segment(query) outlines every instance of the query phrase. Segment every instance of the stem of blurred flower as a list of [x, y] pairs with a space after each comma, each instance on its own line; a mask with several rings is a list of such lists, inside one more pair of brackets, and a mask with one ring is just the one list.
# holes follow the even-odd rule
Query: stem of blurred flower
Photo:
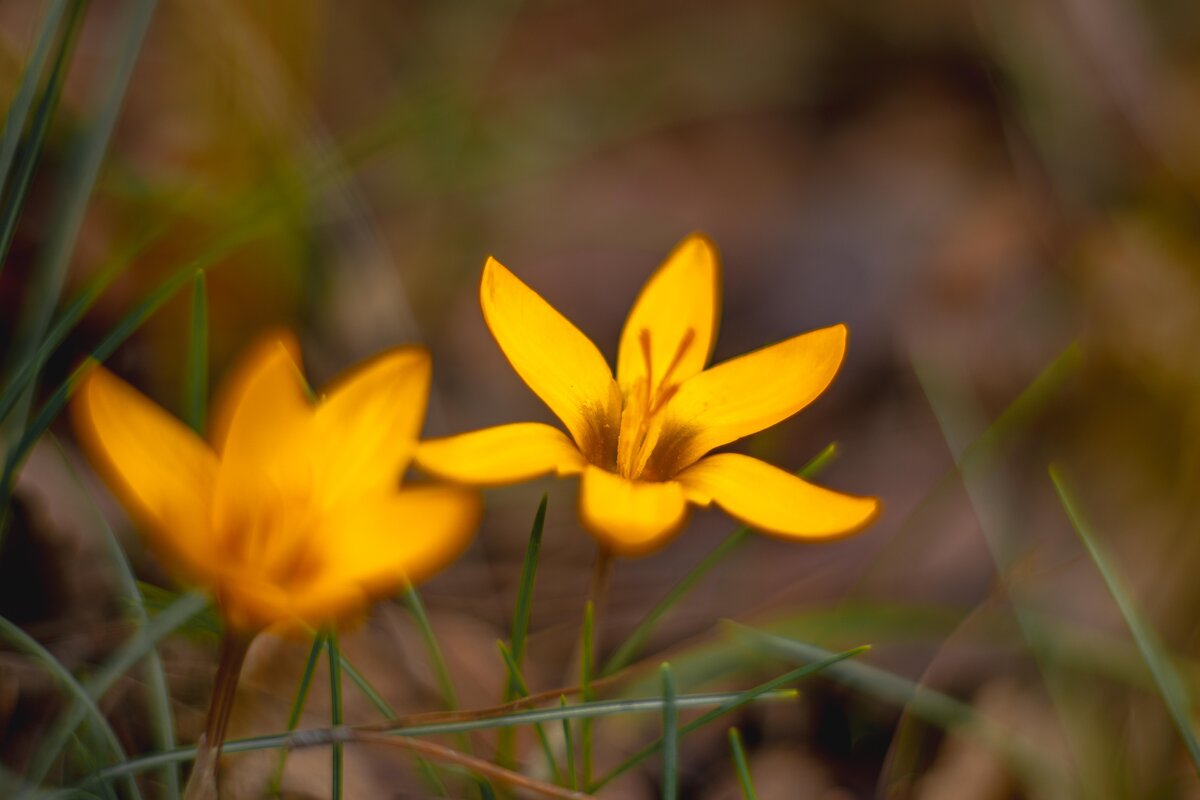
[[193, 769], [184, 792], [184, 800], [216, 800], [218, 796], [217, 769], [243, 663], [256, 633], [227, 629], [222, 639], [219, 663], [204, 732], [199, 742]]

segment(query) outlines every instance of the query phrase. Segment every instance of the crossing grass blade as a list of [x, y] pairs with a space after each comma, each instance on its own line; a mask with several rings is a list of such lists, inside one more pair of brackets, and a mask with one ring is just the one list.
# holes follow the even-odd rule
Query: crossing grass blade
[[[632, 663], [643, 650], [647, 641], [660, 620], [684, 597], [688, 594], [703, 577], [715, 567], [723, 562], [751, 536], [753, 530], [743, 525], [718, 545], [672, 587], [658, 604], [648, 612], [624, 641], [614, 652], [599, 672], [600, 678], [614, 674]], [[837, 457], [837, 442], [828, 445], [796, 473], [803, 478], [812, 478], [822, 471]]]
[[[124, 36], [114, 44], [115, 50], [106, 62], [115, 65], [107, 92], [94, 117], [69, 153], [59, 191], [59, 202], [40, 249], [27, 296], [13, 354], [12, 365], [22, 364], [42, 340], [58, 303], [86, 209], [100, 171], [146, 33], [156, 5], [156, 0], [134, 0], [122, 25]], [[18, 402], [15, 427], [20, 430], [32, 395], [28, 387]]]
[[1192, 703], [1187, 686], [1166, 649], [1151, 627], [1145, 622], [1120, 577], [1109, 561], [1075, 498], [1068, 489], [1059, 467], [1050, 467], [1050, 476], [1068, 518], [1083, 543], [1128, 626], [1138, 648], [1152, 674], [1159, 693], [1183, 741], [1198, 775], [1200, 775], [1200, 747], [1192, 721], [1191, 709]]
[[[394, 727], [362, 726], [369, 733], [419, 737], [449, 735], [515, 726], [636, 713], [662, 713], [663, 703], [661, 696], [620, 700], [602, 701], [511, 712], [478, 719], [426, 724], [399, 724]], [[300, 730], [289, 734], [274, 734], [227, 741], [222, 753], [233, 754], [286, 747], [294, 748], [324, 746], [347, 739], [354, 731], [343, 729]], [[58, 800], [93, 785], [106, 783], [126, 775], [157, 768], [166, 763], [182, 763], [195, 759], [196, 747], [188, 746], [166, 753], [155, 753], [130, 759], [122, 764], [102, 769], [80, 781], [77, 786], [60, 793], [51, 793], [41, 800]], [[753, 701], [773, 701], [794, 699], [796, 692], [767, 690], [760, 686], [745, 692], [723, 692], [680, 695], [675, 699], [678, 710], [709, 708], [724, 713]], [[851, 656], [867, 648], [860, 648], [835, 657], [833, 662]], [[824, 664], [804, 668], [812, 672], [824, 669]], [[681, 735], [692, 729], [692, 723], [681, 729]], [[775, 680], [787, 679], [793, 673]]]
[[54, 0], [47, 9], [39, 31], [38, 36], [9, 107], [3, 131], [0, 135], [0, 194], [7, 188], [9, 175], [21, 136], [25, 128], [26, 118], [33, 101], [51, 47], [58, 32], [60, 20], [67, 5], [67, 0]]

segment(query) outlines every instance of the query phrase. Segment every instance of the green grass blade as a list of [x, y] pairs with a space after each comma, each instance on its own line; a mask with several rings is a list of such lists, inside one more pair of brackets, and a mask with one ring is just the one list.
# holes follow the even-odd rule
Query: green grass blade
[[679, 771], [679, 745], [678, 710], [676, 704], [676, 691], [669, 664], [663, 663], [660, 669], [663, 705], [661, 748], [662, 776], [662, 800], [674, 800], [678, 797]]
[[[396, 736], [435, 736], [496, 729], [505, 727], [636, 713], [662, 713], [663, 703], [661, 696], [613, 701], [604, 701], [513, 712], [486, 719], [404, 726], [382, 731]], [[325, 746], [344, 739], [346, 732], [330, 729], [296, 731], [291, 734], [274, 734], [227, 741], [222, 753], [233, 754], [285, 747], [304, 747]], [[167, 753], [156, 753], [134, 758], [122, 764], [102, 769], [80, 782], [79, 788], [156, 768], [167, 763], [183, 763], [195, 758], [196, 748], [190, 745]], [[747, 693], [728, 692], [681, 695], [676, 698], [676, 705], [680, 710], [719, 707], [732, 709], [753, 701], [773, 701], [795, 699], [795, 691], [762, 691], [755, 689], [753, 697], [747, 697]], [[66, 796], [54, 792], [53, 797]], [[850, 651], [846, 657], [859, 651]]]
[[446, 708], [450, 710], [457, 710], [459, 706], [458, 696], [442, 652], [419, 594], [413, 585], [409, 584], [404, 589], [403, 600], [418, 625]]
[[[300, 681], [289, 712], [286, 729], [289, 734], [296, 729], [306, 704], [316, 666], [325, 645], [324, 634], [318, 633], [314, 638]], [[268, 785], [267, 796], [278, 797], [280, 793], [289, 750], [285, 748], [280, 750], [272, 777]]]
[[[722, 542], [674, 585], [659, 603], [650, 610], [608, 660], [600, 671], [600, 677], [606, 677], [616, 673], [633, 662], [643, 650], [647, 641], [660, 620], [709, 572], [745, 542], [754, 531], [743, 525]], [[837, 442], [828, 445], [797, 472], [800, 477], [809, 478], [816, 476], [837, 457]]]
[[548, 495], [544, 494], [537, 508], [525, 554], [519, 583], [511, 637], [511, 652], [515, 663], [519, 666], [523, 660], [530, 619], [532, 591], [537, 568], [541, 542], [544, 528], [548, 499]]
[[[7, 454], [3, 476], [0, 480], [0, 506], [4, 505], [16, 471], [33, 445], [61, 411], [92, 364], [84, 363], [74, 370], [45, 403], [21, 436], [17, 443]], [[186, 283], [191, 274], [182, 271], [155, 289], [132, 311], [117, 324], [92, 352], [91, 357], [94, 361], [102, 362], [152, 314], [156, 311]]]
[[[96, 704], [95, 700], [69, 671], [43, 646], [6, 618], [0, 616], [0, 636], [11, 646], [39, 663], [71, 698], [80, 712], [81, 719], [89, 719], [100, 733], [108, 748], [119, 763], [129, 760], [119, 740], [108, 721]], [[122, 781], [132, 796], [139, 796], [135, 782], [130, 779]], [[30, 774], [31, 784], [39, 785], [45, 776], [44, 772], [39, 775]]]
[[[419, 594], [413, 585], [407, 583], [402, 599], [417, 623], [445, 705], [448, 710], [456, 710], [460, 707], [457, 694], [443, 654]], [[469, 755], [473, 750], [469, 737], [464, 733], [458, 737], [458, 746]], [[477, 781], [490, 786], [483, 777], [477, 777]]]
[[193, 289], [186, 368], [186, 376], [184, 404], [185, 420], [199, 435], [203, 437], [207, 416], [209, 342], [206, 276], [205, 270], [196, 270], [193, 280]]
[[0, 194], [7, 187], [9, 174], [21, 135], [25, 128], [26, 117], [33, 101], [46, 59], [58, 31], [59, 23], [66, 5], [66, 0], [53, 0], [46, 12], [33, 50], [24, 68], [20, 82], [9, 106], [3, 131], [0, 135]]
[[[12, 365], [22, 364], [42, 340], [60, 297], [70, 259], [125, 96], [128, 85], [156, 4], [156, 0], [135, 0], [124, 25], [125, 36], [114, 44], [115, 51], [104, 63], [115, 64], [108, 91], [93, 121], [69, 155], [60, 190], [60, 205], [43, 240], [18, 334]], [[18, 405], [16, 428], [21, 429], [31, 393], [27, 389]]]
[[[341, 669], [341, 657], [336, 634], [331, 632], [326, 637], [326, 643], [330, 682], [331, 710], [331, 727], [337, 728], [343, 724]], [[342, 800], [343, 744], [339, 741], [334, 741], [331, 750], [332, 767], [331, 774], [331, 800]]]
[[735, 727], [730, 727], [728, 731], [728, 738], [736, 772], [742, 794], [744, 800], [758, 800], [758, 796], [754, 788], [750, 771], [744, 749], [740, 731]]
[[[580, 677], [581, 699], [585, 703], [594, 700], [595, 695], [592, 686], [592, 674], [594, 667], [594, 606], [590, 599], [585, 605], [581, 635], [581, 673]], [[580, 785], [586, 786], [590, 784], [593, 770], [593, 741], [592, 720], [585, 718], [580, 725]]]
[[[570, 720], [564, 716], [561, 722], [564, 744], [566, 763], [565, 767], [570, 789], [577, 791], [580, 787], [575, 758], [576, 749]], [[559, 703], [561, 709], [565, 709], [568, 704], [565, 696], [560, 696]]]
[[1119, 576], [1110, 563], [1076, 501], [1067, 488], [1060, 471], [1055, 467], [1051, 467], [1050, 476], [1066, 513], [1104, 581], [1132, 634], [1138, 649], [1150, 670], [1163, 701], [1187, 749], [1197, 773], [1200, 774], [1200, 747], [1192, 721], [1191, 700], [1187, 686], [1166, 649], [1150, 626], [1146, 624]]
[[[497, 645], [506, 666], [511, 683], [515, 688], [515, 694], [521, 698], [529, 696], [529, 691], [515, 657], [506, 645], [498, 640]], [[555, 784], [562, 784], [562, 775], [553, 753], [553, 749], [543, 726], [539, 723], [535, 723], [535, 733], [538, 739], [549, 770]], [[513, 729], [504, 729], [508, 731]]]
[[[136, 624], [141, 628], [148, 624], [149, 617], [137, 579], [115, 533], [95, 503], [90, 491], [86, 487], [58, 441], [51, 437], [67, 471], [104, 535], [105, 545], [115, 569], [120, 587]], [[156, 648], [149, 648], [144, 664], [149, 692], [148, 704], [151, 717], [152, 738], [157, 750], [166, 751], [176, 748], [174, 716], [171, 707], [171, 700], [161, 659]], [[176, 800], [180, 795], [179, 771], [173, 767], [165, 767], [161, 775], [167, 797]]]
[[[93, 676], [82, 682], [86, 695], [94, 702], [104, 695], [118, 679], [144, 658], [157, 643], [208, 606], [207, 598], [197, 593], [189, 593], [182, 596], [169, 607], [153, 618], [124, 643]], [[34, 784], [41, 783], [68, 740], [86, 716], [87, 711], [79, 701], [75, 701], [58, 719], [41, 742], [30, 763], [27, 775]]]
[[[83, 2], [73, 2], [58, 47], [50, 77], [38, 103], [36, 111], [23, 147], [16, 153], [19, 157], [13, 165], [11, 155], [0, 167], [3, 173], [0, 210], [0, 271], [5, 264], [29, 187], [52, 119], [58, 107], [68, 67], [83, 19]], [[40, 64], [35, 75], [27, 73], [25, 77], [36, 81], [41, 69]], [[9, 173], [10, 166], [15, 166], [14, 172]], [[42, 36], [48, 31], [43, 28]], [[9, 132], [6, 127], [6, 140]]]
[[[783, 687], [823, 671], [839, 663], [869, 650], [866, 645], [836, 654], [798, 668], [746, 691], [739, 693], [679, 728], [678, 734], [681, 738], [718, 718]], [[599, 780], [587, 786], [586, 792], [593, 793], [660, 750], [662, 738], [631, 756]], [[676, 705], [683, 708], [683, 698], [677, 698]]]

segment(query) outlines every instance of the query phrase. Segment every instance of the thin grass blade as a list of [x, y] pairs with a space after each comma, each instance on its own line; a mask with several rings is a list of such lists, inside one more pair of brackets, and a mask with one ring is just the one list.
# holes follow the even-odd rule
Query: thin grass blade
[[1144, 620], [1118, 574], [1109, 561], [1078, 504], [1067, 488], [1060, 470], [1051, 466], [1050, 476], [1066, 513], [1097, 568], [1132, 634], [1137, 646], [1152, 674], [1164, 703], [1183, 741], [1196, 770], [1200, 775], [1200, 749], [1191, 715], [1192, 701], [1187, 687], [1167, 650], [1153, 630]]
[[[115, 50], [106, 62], [115, 65], [107, 93], [93, 121], [71, 152], [60, 189], [60, 204], [43, 241], [18, 332], [11, 365], [19, 365], [25, 362], [43, 338], [61, 294], [71, 256], [125, 96], [130, 79], [156, 6], [156, 0], [137, 0], [131, 5], [123, 27], [125, 35], [114, 43]], [[32, 392], [27, 388], [18, 403], [14, 427], [18, 432], [22, 427]]]
[[728, 737], [735, 768], [743, 798], [743, 800], [759, 800], [754, 787], [740, 732], [737, 727], [730, 727], [728, 731]]
[[185, 421], [199, 434], [203, 437], [207, 416], [209, 342], [206, 276], [205, 270], [196, 270], [193, 280], [193, 288], [186, 368], [185, 395], [184, 399]]
[[[529, 696], [529, 691], [515, 657], [506, 645], [498, 640], [497, 645], [506, 666], [510, 680], [515, 689], [516, 696], [525, 697]], [[562, 784], [562, 775], [553, 753], [553, 749], [543, 726], [539, 723], [534, 723], [535, 733], [539, 741], [545, 759], [555, 784]], [[513, 729], [504, 729], [508, 731]]]
[[[337, 641], [336, 633], [329, 633], [326, 637], [326, 643], [330, 682], [331, 712], [331, 727], [335, 729], [342, 725], [343, 719], [341, 669], [341, 656]], [[334, 741], [331, 750], [332, 767], [331, 776], [331, 800], [342, 800], [343, 743], [339, 741]]]
[[[0, 208], [0, 272], [6, 262], [28, 190], [43, 147], [46, 135], [59, 104], [67, 71], [82, 22], [84, 2], [73, 2], [70, 7], [66, 23], [62, 32], [49, 80], [41, 95], [23, 147], [15, 150], [16, 160], [12, 162], [12, 153], [0, 166], [2, 175], [0, 197], [4, 198]], [[36, 82], [41, 70], [40, 64], [36, 74], [26, 73]], [[16, 121], [10, 111], [10, 122]], [[7, 127], [5, 133], [6, 141], [9, 131]], [[23, 125], [24, 114], [22, 110], [21, 115]], [[48, 31], [43, 28], [42, 36]]]
[[27, 114], [33, 102], [45, 63], [59, 28], [59, 24], [68, 0], [54, 0], [47, 9], [39, 31], [38, 36], [6, 115], [3, 132], [0, 136], [0, 194], [7, 187], [9, 174], [21, 135], [25, 128]]
[[[136, 624], [140, 629], [149, 623], [149, 617], [137, 579], [116, 535], [100, 510], [58, 441], [51, 437], [65, 467], [93, 516], [99, 529], [103, 531], [106, 547], [118, 578], [119, 585]], [[156, 648], [149, 648], [144, 665], [149, 691], [148, 699], [153, 740], [157, 750], [168, 751], [176, 748], [174, 716], [171, 707], [171, 700], [161, 659]], [[167, 797], [176, 800], [180, 795], [179, 771], [172, 766], [164, 768], [161, 775]]]
[[660, 668], [663, 703], [661, 750], [662, 772], [662, 800], [677, 800], [679, 788], [679, 745], [678, 710], [676, 704], [676, 694], [674, 682], [669, 664], [663, 663]]

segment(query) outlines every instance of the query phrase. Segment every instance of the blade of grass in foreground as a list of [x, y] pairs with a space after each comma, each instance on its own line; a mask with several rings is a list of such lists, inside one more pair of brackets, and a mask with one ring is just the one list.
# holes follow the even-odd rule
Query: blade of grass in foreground
[[[28, 190], [52, 119], [58, 107], [67, 71], [82, 22], [84, 3], [75, 1], [70, 8], [66, 24], [62, 32], [50, 77], [41, 95], [29, 132], [14, 164], [10, 152], [0, 166], [0, 197], [4, 198], [0, 210], [0, 271], [6, 262]], [[26, 111], [21, 110], [19, 124], [15, 117], [15, 107], [10, 113], [9, 123], [18, 123], [13, 132], [19, 135]], [[32, 64], [24, 77], [36, 83], [41, 71], [40, 62], [34, 72]], [[42, 36], [53, 32], [52, 28], [43, 28]], [[49, 16], [57, 16], [53, 7]], [[6, 143], [9, 130], [5, 129]], [[58, 13], [62, 10], [59, 2]]]
[[[142, 628], [150, 621], [142, 594], [132, 568], [114, 532], [108, 523], [59, 442], [51, 435], [52, 441], [59, 454], [66, 469], [104, 535], [106, 546], [118, 577], [119, 584], [138, 627]], [[174, 718], [164, 670], [157, 649], [152, 647], [148, 652], [144, 663], [149, 691], [148, 705], [151, 717], [152, 738], [157, 749], [163, 751], [175, 749]], [[172, 766], [164, 769], [161, 775], [168, 798], [174, 800], [180, 796], [179, 772]]]
[[[676, 583], [656, 606], [650, 610], [608, 660], [599, 673], [599, 677], [606, 677], [619, 671], [633, 662], [641, 652], [660, 619], [695, 587], [701, 578], [723, 561], [749, 538], [754, 531], [743, 525], [721, 543]], [[822, 471], [837, 457], [837, 442], [828, 445], [796, 473], [803, 478], [812, 478]]]
[[728, 729], [728, 738], [735, 767], [744, 800], [758, 800], [758, 796], [754, 788], [742, 741], [740, 731], [735, 726]]
[[678, 773], [679, 763], [678, 740], [679, 736], [678, 723], [678, 710], [676, 704], [676, 694], [669, 664], [663, 663], [660, 669], [663, 703], [661, 752], [662, 768], [662, 800], [676, 800], [678, 793]]
[[[358, 726], [365, 732], [406, 737], [448, 735], [544, 722], [551, 722], [635, 713], [662, 713], [663, 703], [661, 696], [613, 701], [598, 701], [582, 704], [519, 711], [482, 719], [381, 728], [377, 726]], [[224, 755], [285, 747], [300, 748], [323, 746], [352, 739], [356, 728], [302, 730], [289, 734], [277, 734], [227, 741], [223, 748]], [[760, 686], [745, 692], [728, 692], [681, 695], [676, 698], [676, 705], [680, 710], [718, 707], [718, 715], [751, 702], [794, 699], [795, 691], [769, 691]], [[156, 753], [134, 758], [122, 764], [103, 769], [77, 783], [79, 788], [156, 768], [167, 763], [181, 763], [195, 759], [196, 747], [188, 746], [166, 753]], [[78, 788], [51, 794], [45, 800], [70, 797]], [[852, 656], [867, 648], [860, 648], [835, 657], [832, 662]], [[813, 665], [807, 670], [818, 671], [824, 665]], [[681, 734], [691, 729], [690, 725], [680, 730]]]
[[1066, 513], [1097, 568], [1132, 634], [1134, 639], [1154, 678], [1160, 694], [1187, 749], [1197, 773], [1200, 774], [1200, 746], [1191, 719], [1191, 701], [1188, 690], [1166, 649], [1151, 628], [1145, 623], [1116, 571], [1112, 567], [1073, 497], [1067, 489], [1059, 468], [1050, 467], [1050, 476]]
[[7, 186], [9, 174], [29, 109], [32, 104], [46, 60], [58, 29], [67, 0], [53, 0], [46, 12], [33, 50], [24, 68], [20, 82], [10, 104], [3, 132], [0, 136], [0, 195]]
[[[208, 604], [207, 598], [197, 592], [183, 595], [169, 607], [154, 617], [125, 642], [104, 664], [98, 671], [82, 684], [86, 694], [93, 702], [101, 697], [134, 665], [144, 659], [146, 655], [157, 643], [204, 609]], [[83, 705], [77, 700], [60, 715], [31, 758], [27, 775], [33, 784], [40, 784], [70, 737], [78, 727], [87, 713]]]
[[[127, 756], [110, 724], [96, 704], [95, 700], [63, 665], [39, 643], [7, 619], [0, 616], [0, 636], [13, 648], [26, 654], [44, 667], [60, 686], [73, 700], [80, 711], [81, 718], [90, 718], [114, 756], [119, 761], [128, 761]], [[136, 785], [133, 781], [125, 780], [126, 789], [134, 796], [139, 796]], [[35, 786], [41, 783], [44, 775], [31, 776], [31, 784]]]
[[[518, 586], [509, 651], [516, 669], [510, 671], [510, 678], [505, 690], [504, 698], [506, 702], [516, 698], [518, 688], [515, 684], [513, 675], [519, 675], [530, 620], [532, 591], [537, 568], [548, 500], [548, 496], [544, 494], [539, 503], [527, 545]], [[515, 733], [506, 728], [499, 733], [497, 749], [497, 759], [501, 766], [512, 767], [515, 762]]]
[[[145, 35], [156, 7], [156, 0], [137, 0], [131, 4], [123, 26], [125, 35], [114, 44], [115, 51], [103, 63], [115, 64], [108, 90], [94, 119], [69, 155], [60, 190], [60, 205], [50, 224], [40, 250], [13, 353], [13, 365], [22, 364], [42, 340], [59, 299], [87, 206], [102, 165]], [[22, 428], [31, 393], [27, 389], [18, 405], [15, 428]]]
[[[826, 654], [826, 658], [805, 665], [734, 696], [729, 700], [710, 710], [678, 729], [678, 736], [682, 738], [725, 714], [738, 709], [764, 695], [780, 689], [790, 684], [823, 671], [847, 659], [852, 658], [869, 650], [869, 646], [863, 646], [836, 654]], [[598, 781], [585, 787], [587, 792], [593, 793], [660, 750], [662, 738], [631, 756]], [[675, 703], [682, 708], [681, 697]]]

